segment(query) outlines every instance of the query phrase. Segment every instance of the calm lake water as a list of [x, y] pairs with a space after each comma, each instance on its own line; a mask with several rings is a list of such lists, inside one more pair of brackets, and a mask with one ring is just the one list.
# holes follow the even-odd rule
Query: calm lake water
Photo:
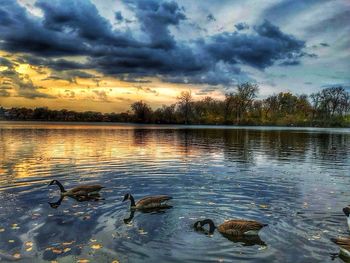
[[[339, 258], [332, 259], [331, 255], [338, 253], [338, 249], [328, 238], [340, 235], [349, 235], [342, 208], [350, 203], [350, 129], [249, 128], [122, 125], [0, 122], [0, 255], [5, 261], [20, 258], [19, 262], [84, 262], [83, 259], [96, 262], [203, 262], [342, 262]], [[260, 232], [260, 240], [229, 240], [217, 232], [210, 236], [193, 231], [192, 226], [196, 219], [212, 218], [217, 225], [227, 219], [240, 218], [257, 220], [270, 225]], [[129, 217], [129, 203], [122, 201], [124, 194], [129, 192], [137, 199], [147, 195], [166, 194], [173, 196], [173, 208], [161, 213], [146, 213], [136, 212], [132, 221], [125, 225], [123, 219]], [[58, 179], [68, 188], [87, 183], [98, 183], [107, 187], [100, 192], [104, 200], [81, 202], [66, 197], [55, 210], [48, 203], [60, 199], [57, 186], [47, 186], [52, 179]]]

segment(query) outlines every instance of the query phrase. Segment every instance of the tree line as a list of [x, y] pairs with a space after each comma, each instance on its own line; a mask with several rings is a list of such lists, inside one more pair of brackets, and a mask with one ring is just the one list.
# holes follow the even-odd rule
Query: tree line
[[263, 125], [296, 126], [341, 127], [350, 127], [350, 94], [342, 86], [326, 88], [309, 96], [305, 95], [296, 95], [289, 92], [283, 92], [272, 95], [264, 99], [256, 99], [259, 89], [257, 84], [249, 83], [238, 84], [234, 92], [225, 94], [225, 99], [215, 99], [208, 96], [200, 100], [194, 100], [190, 91], [183, 91], [177, 98], [177, 102], [170, 105], [165, 105], [154, 110], [145, 101], [137, 101], [132, 104], [127, 112], [117, 113], [104, 113], [90, 111], [78, 112], [67, 110], [53, 110], [43, 107], [33, 109], [23, 108], [13, 108], [7, 109], [0, 107], [0, 118], [8, 120], [25, 120], [103, 122], [123, 122], [169, 124], [200, 124], [217, 125], [221, 124], [228, 125]]

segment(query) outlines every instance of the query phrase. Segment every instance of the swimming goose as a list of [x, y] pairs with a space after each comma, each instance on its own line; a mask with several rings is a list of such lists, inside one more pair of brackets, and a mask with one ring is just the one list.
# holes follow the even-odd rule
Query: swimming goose
[[52, 185], [57, 184], [60, 189], [62, 197], [63, 196], [77, 197], [95, 195], [93, 194], [98, 194], [99, 191], [104, 187], [100, 185], [83, 185], [75, 187], [74, 188], [67, 191], [65, 189], [61, 183], [57, 180], [52, 180], [49, 185]]
[[172, 199], [172, 197], [165, 195], [148, 196], [141, 199], [135, 203], [134, 197], [131, 194], [127, 193], [124, 197], [123, 202], [127, 200], [131, 200], [131, 204], [130, 208], [133, 209], [137, 209], [142, 210], [158, 208], [170, 208], [170, 206], [166, 204], [166, 200], [167, 201]]
[[350, 230], [350, 207], [349, 206], [344, 208], [343, 207], [343, 211], [347, 218], [347, 222], [349, 230]]
[[259, 230], [264, 227], [268, 225], [267, 224], [263, 224], [259, 222], [251, 220], [229, 220], [223, 223], [217, 227], [215, 226], [213, 221], [210, 219], [206, 219], [204, 220], [195, 222], [194, 227], [194, 228], [198, 230], [202, 230], [204, 225], [209, 224], [209, 234], [213, 234], [214, 231], [216, 227], [217, 228], [220, 233], [224, 235], [236, 236], [243, 235], [257, 235]]
[[350, 238], [347, 238], [339, 237], [337, 238], [331, 238], [331, 241], [338, 245], [340, 248], [340, 254], [342, 254], [347, 257], [350, 258]]

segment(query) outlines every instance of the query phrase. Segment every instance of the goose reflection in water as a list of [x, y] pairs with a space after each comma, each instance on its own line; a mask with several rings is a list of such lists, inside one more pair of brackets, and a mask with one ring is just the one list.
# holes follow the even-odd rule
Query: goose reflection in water
[[161, 207], [163, 208], [152, 208], [137, 210], [134, 209], [130, 210], [130, 214], [128, 218], [123, 219], [123, 220], [125, 224], [129, 224], [133, 219], [136, 211], [143, 213], [156, 214], [162, 214], [166, 212], [169, 209], [173, 208], [173, 206], [169, 205], [165, 206]]
[[[102, 196], [99, 194], [93, 194], [95, 195], [83, 196], [69, 196], [69, 198], [71, 198], [79, 202], [94, 201], [100, 201], [105, 199], [100, 197]], [[59, 200], [55, 202], [48, 202], [51, 208], [57, 209], [61, 204], [62, 202], [66, 197], [66, 196], [61, 195]]]
[[[257, 235], [240, 235], [236, 236], [225, 234], [220, 234], [224, 237], [234, 243], [240, 243], [244, 246], [252, 246], [256, 245], [263, 246], [267, 246], [267, 244]], [[203, 228], [201, 229], [196, 229], [197, 232], [200, 232], [205, 234], [209, 236], [213, 235], [213, 233], [211, 233], [207, 230]]]

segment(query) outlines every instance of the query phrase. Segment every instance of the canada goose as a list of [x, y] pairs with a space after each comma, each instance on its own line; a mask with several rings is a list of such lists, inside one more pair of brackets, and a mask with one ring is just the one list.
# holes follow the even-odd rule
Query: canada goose
[[124, 197], [123, 202], [127, 200], [131, 200], [131, 204], [130, 208], [133, 209], [144, 210], [158, 208], [169, 208], [172, 206], [167, 205], [165, 202], [172, 199], [172, 197], [165, 195], [149, 196], [141, 199], [135, 203], [134, 197], [131, 194], [127, 193]]
[[90, 196], [98, 193], [104, 187], [100, 185], [83, 185], [75, 187], [74, 188], [67, 191], [66, 191], [61, 183], [57, 180], [52, 180], [49, 185], [52, 185], [57, 184], [60, 189], [62, 197], [63, 196], [75, 197], [79, 197]]
[[350, 230], [350, 207], [349, 206], [344, 208], [343, 207], [343, 211], [347, 218], [347, 222], [349, 230]]
[[347, 238], [339, 237], [337, 238], [331, 238], [331, 241], [340, 247], [340, 253], [348, 258], [350, 258], [350, 238]]
[[251, 220], [230, 220], [223, 223], [217, 227], [215, 226], [213, 221], [210, 219], [206, 219], [204, 220], [195, 222], [194, 227], [197, 230], [202, 230], [204, 225], [209, 224], [209, 234], [213, 234], [216, 227], [220, 233], [224, 235], [234, 236], [245, 235], [257, 235], [259, 230], [264, 227], [268, 225], [267, 224], [263, 224], [259, 222]]

